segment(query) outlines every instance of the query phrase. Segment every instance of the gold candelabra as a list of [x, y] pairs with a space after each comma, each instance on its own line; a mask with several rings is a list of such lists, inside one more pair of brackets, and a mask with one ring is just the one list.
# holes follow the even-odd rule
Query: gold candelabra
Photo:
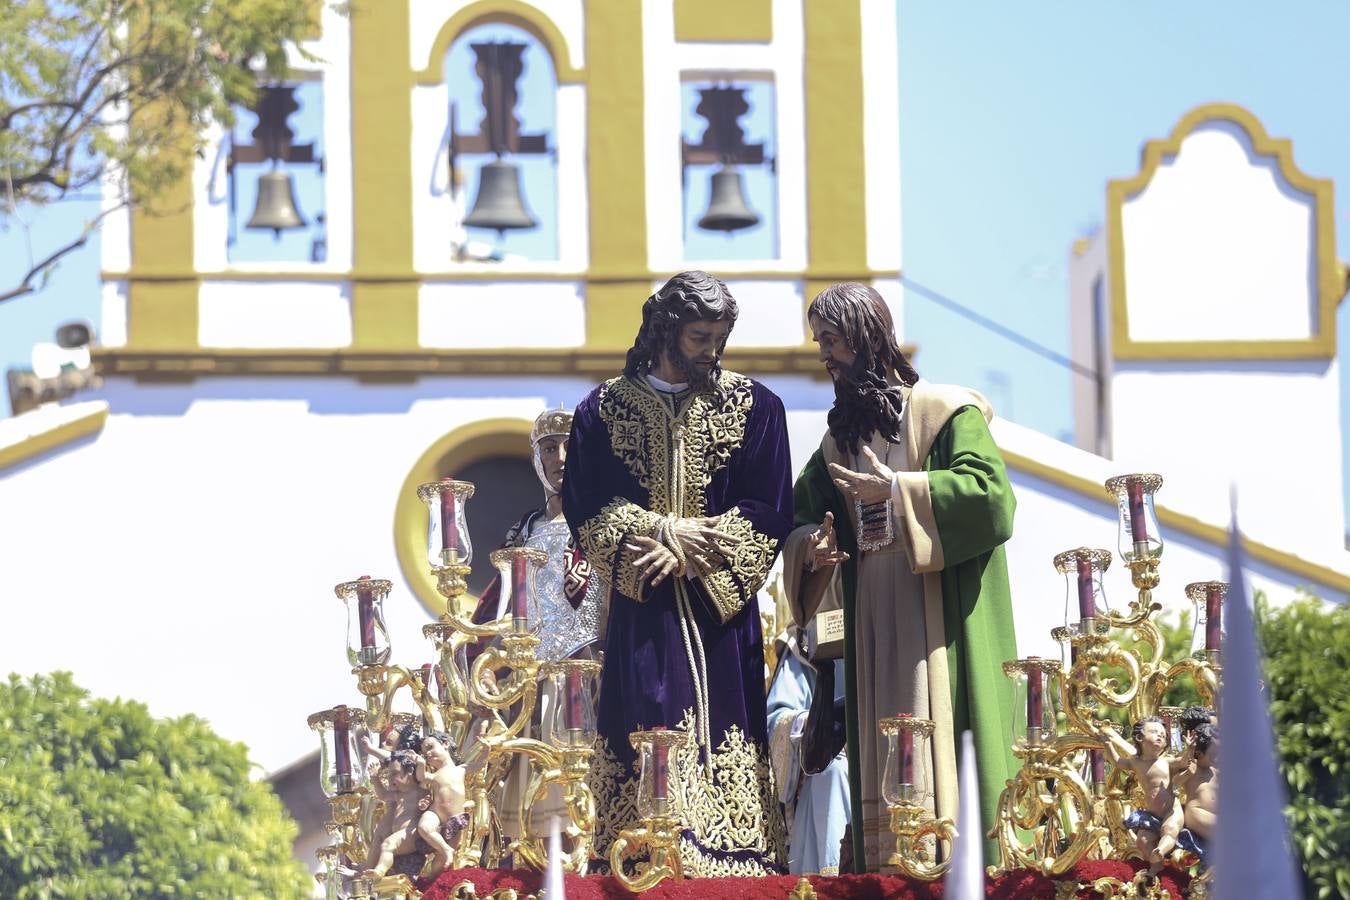
[[1140, 796], [1128, 787], [1127, 772], [1114, 766], [1107, 777], [1100, 717], [1109, 710], [1119, 710], [1134, 722], [1162, 711], [1180, 712], [1163, 706], [1166, 695], [1179, 678], [1190, 677], [1203, 701], [1213, 708], [1221, 674], [1217, 647], [1218, 611], [1226, 586], [1216, 581], [1188, 585], [1187, 594], [1195, 603], [1207, 602], [1215, 621], [1213, 631], [1206, 633], [1207, 648], [1173, 663], [1166, 662], [1163, 636], [1152, 617], [1162, 608], [1152, 597], [1160, 581], [1161, 544], [1151, 498], [1163, 481], [1158, 475], [1138, 474], [1111, 478], [1104, 486], [1120, 502], [1121, 552], [1137, 594], [1123, 613], [1106, 607], [1099, 579], [1112, 560], [1110, 551], [1080, 548], [1056, 555], [1053, 565], [1068, 578], [1070, 598], [1078, 597], [1078, 623], [1054, 629], [1051, 634], [1070, 654], [1067, 670], [1058, 661], [1030, 658], [1005, 662], [1004, 671], [1020, 689], [1025, 705], [1013, 704], [1020, 719], [1012, 750], [1023, 763], [999, 798], [994, 836], [998, 839], [1000, 862], [988, 869], [995, 877], [1017, 867], [1031, 867], [1047, 875], [1064, 874], [1085, 858], [1124, 858], [1134, 854], [1134, 842], [1122, 821]]
[[[405, 875], [379, 877], [358, 869], [366, 864], [373, 825], [382, 816], [384, 804], [370, 789], [359, 732], [381, 733], [391, 725], [416, 725], [446, 732], [451, 753], [461, 765], [478, 753], [483, 761], [467, 778], [465, 809], [468, 819], [450, 863], [455, 867], [499, 864], [503, 851], [493, 797], [501, 793], [514, 759], [528, 759], [530, 776], [519, 806], [524, 832], [506, 849], [540, 869], [547, 864], [546, 838], [533, 827], [534, 805], [557, 791], [567, 823], [562, 831], [570, 846], [561, 859], [566, 870], [585, 873], [595, 828], [594, 801], [587, 783], [595, 733], [591, 686], [601, 664], [586, 659], [544, 663], [536, 657], [540, 639], [530, 631], [538, 617], [534, 573], [549, 560], [544, 550], [511, 547], [489, 554], [500, 575], [503, 595], [510, 600], [508, 615], [480, 625], [472, 622], [467, 583], [472, 555], [464, 513], [475, 487], [467, 482], [444, 479], [417, 487], [418, 497], [429, 507], [428, 556], [432, 575], [447, 606], [437, 622], [422, 627], [435, 651], [436, 663], [417, 671], [392, 663], [382, 607], [392, 583], [366, 576], [334, 586], [348, 610], [347, 654], [365, 710], [339, 707], [313, 714], [308, 722], [322, 737], [321, 779], [330, 804], [329, 828], [337, 843], [323, 850], [325, 891], [335, 896], [344, 876], [350, 896], [378, 898], [412, 896], [417, 893]], [[556, 717], [549, 741], [523, 735], [540, 708], [540, 676], [551, 678]], [[398, 696], [410, 697], [417, 714], [393, 711]], [[470, 667], [469, 646], [487, 644]], [[469, 730], [476, 717], [484, 722], [475, 742]]]
[[[609, 855], [611, 874], [632, 892], [641, 893], [653, 888], [666, 879], [680, 880], [684, 878], [680, 841], [683, 826], [678, 811], [678, 803], [673, 801], [668, 785], [671, 778], [680, 779], [679, 771], [671, 772], [678, 759], [678, 749], [688, 741], [690, 735], [681, 729], [658, 729], [630, 733], [630, 742], [640, 757], [638, 808], [642, 824], [639, 828], [622, 830], [611, 845]], [[628, 874], [630, 864], [635, 874]]]

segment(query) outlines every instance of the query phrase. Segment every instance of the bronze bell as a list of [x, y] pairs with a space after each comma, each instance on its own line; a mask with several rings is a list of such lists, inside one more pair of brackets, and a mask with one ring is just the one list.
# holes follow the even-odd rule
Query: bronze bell
[[260, 176], [258, 183], [257, 201], [254, 213], [246, 225], [249, 229], [270, 229], [277, 233], [284, 229], [302, 228], [307, 224], [298, 212], [295, 201], [293, 177], [285, 171], [274, 169]]
[[748, 205], [745, 198], [741, 173], [735, 166], [725, 165], [711, 175], [710, 201], [707, 211], [698, 223], [698, 227], [706, 230], [732, 232], [759, 224], [759, 217]]
[[521, 190], [519, 168], [514, 164], [497, 159], [482, 166], [480, 170], [479, 190], [472, 209], [462, 223], [469, 227], [496, 229], [499, 233], [509, 229], [525, 229], [537, 227], [538, 223], [524, 206]]

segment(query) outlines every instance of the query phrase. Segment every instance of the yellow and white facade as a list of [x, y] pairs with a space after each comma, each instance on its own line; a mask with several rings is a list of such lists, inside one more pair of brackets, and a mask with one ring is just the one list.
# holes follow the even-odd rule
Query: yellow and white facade
[[[853, 279], [876, 284], [902, 322], [896, 5], [886, 0], [355, 0], [348, 17], [324, 10], [308, 67], [324, 83], [328, 259], [282, 266], [228, 263], [221, 165], [209, 152], [151, 215], [109, 216], [103, 234], [102, 392], [0, 422], [0, 541], [8, 616], [7, 668], [27, 673], [65, 667], [96, 693], [141, 698], [160, 716], [197, 712], [228, 738], [245, 741], [264, 772], [278, 772], [313, 750], [304, 716], [356, 696], [342, 652], [344, 620], [331, 586], [364, 574], [396, 580], [386, 611], [396, 660], [417, 665], [430, 651], [420, 632], [436, 602], [421, 546], [422, 513], [410, 487], [496, 458], [527, 459], [529, 422], [544, 408], [573, 402], [621, 368], [647, 295], [677, 269], [705, 267], [724, 276], [742, 306], [725, 364], [762, 380], [785, 400], [795, 466], [818, 445], [833, 396], [804, 327], [805, 304], [828, 283]], [[1333, 600], [1350, 596], [1350, 555], [1335, 540], [1340, 484], [1305, 493], [1286, 466], [1289, 438], [1277, 412], [1310, 404], [1327, 415], [1297, 420], [1301, 444], [1337, 448], [1334, 340], [1328, 317], [1343, 291], [1330, 240], [1329, 185], [1296, 173], [1286, 142], [1269, 139], [1252, 116], [1225, 108], [1194, 113], [1160, 147], [1150, 143], [1140, 175], [1109, 190], [1107, 231], [1072, 261], [1074, 357], [1103, 362], [1105, 391], [1074, 400], [1081, 431], [1074, 448], [1001, 419], [993, 424], [1020, 498], [1015, 535], [1007, 549], [1021, 653], [1058, 654], [1047, 633], [1063, 617], [1063, 587], [1050, 559], [1071, 546], [1116, 546], [1115, 509], [1100, 482], [1124, 471], [1162, 472], [1163, 602], [1179, 607], [1184, 583], [1223, 576], [1227, 484], [1210, 469], [1228, 459], [1239, 479], [1254, 585], [1281, 601], [1303, 585]], [[466, 31], [486, 22], [516, 26], [548, 52], [556, 78], [557, 260], [458, 263], [451, 251], [459, 211], [448, 190], [445, 53]], [[778, 252], [773, 259], [720, 262], [682, 258], [679, 138], [681, 80], [772, 80], [774, 84]], [[482, 483], [468, 515], [518, 516], [504, 484]], [[1107, 319], [1082, 325], [1096, 283]], [[1115, 565], [1106, 590], [1124, 601], [1129, 578]], [[1243, 233], [1230, 206], [1248, 206]]]

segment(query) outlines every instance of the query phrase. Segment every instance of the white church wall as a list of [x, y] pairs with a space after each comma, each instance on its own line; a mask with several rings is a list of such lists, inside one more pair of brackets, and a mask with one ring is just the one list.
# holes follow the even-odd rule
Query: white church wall
[[1122, 212], [1125, 282], [1129, 306], [1129, 338], [1136, 341], [1257, 340], [1308, 338], [1316, 330], [1317, 270], [1308, 261], [1316, 258], [1313, 197], [1292, 189], [1273, 158], [1254, 155], [1247, 132], [1231, 121], [1210, 121], [1186, 136], [1175, 158], [1162, 162], [1143, 191], [1125, 202]]
[[528, 422], [544, 408], [581, 397], [593, 385], [585, 379], [425, 379], [414, 386], [362, 386], [354, 397], [351, 385], [316, 379], [218, 379], [187, 385], [140, 386], [118, 379], [102, 393], [113, 411], [99, 435], [0, 473], [0, 568], [5, 574], [7, 645], [4, 670], [28, 674], [64, 669], [97, 694], [143, 699], [155, 715], [201, 714], [223, 736], [248, 743], [253, 759], [267, 772], [285, 766], [318, 747], [304, 720], [312, 712], [359, 698], [343, 652], [345, 619], [332, 585], [366, 574], [395, 581], [387, 612], [395, 661], [416, 665], [432, 657], [419, 629], [430, 617], [401, 578], [393, 541], [394, 510], [404, 478], [422, 451], [449, 430], [477, 419], [517, 416]]
[[585, 339], [585, 311], [584, 288], [580, 282], [533, 282], [483, 281], [440, 282], [430, 281], [421, 285], [419, 293], [419, 342], [421, 346], [435, 348], [502, 347], [570, 347], [583, 345]]
[[[1126, 468], [1137, 466], [1164, 474], [1166, 496], [1215, 516], [1225, 516], [1229, 482], [1236, 484], [1244, 530], [1255, 538], [1316, 555], [1344, 552], [1345, 521], [1342, 503], [1342, 475], [1338, 367], [1335, 359], [1302, 361], [1168, 362], [1116, 362], [1112, 388], [1114, 457]], [[1289, 459], [1307, 455], [1315, 460], [1315, 477], [1289, 465]]]
[[349, 346], [352, 340], [350, 288], [346, 282], [306, 281], [264, 283], [217, 280], [206, 280], [201, 283], [198, 296], [198, 343], [204, 348], [337, 348]]

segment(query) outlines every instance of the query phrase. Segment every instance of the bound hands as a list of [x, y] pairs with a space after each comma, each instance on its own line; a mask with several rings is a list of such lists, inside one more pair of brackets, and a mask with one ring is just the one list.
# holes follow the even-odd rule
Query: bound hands
[[655, 587], [669, 575], [687, 575], [690, 568], [698, 577], [705, 577], [716, 569], [716, 563], [734, 552], [740, 538], [717, 529], [715, 519], [708, 517], [668, 519], [669, 524], [658, 529], [658, 537], [634, 536], [625, 543], [626, 550], [639, 555], [632, 565], [643, 570], [641, 577]]
[[862, 451], [873, 469], [872, 473], [856, 472], [833, 462], [828, 466], [834, 482], [845, 494], [866, 504], [882, 502], [891, 496], [891, 488], [895, 472], [877, 457], [870, 447], [864, 446]]
[[809, 536], [810, 548], [810, 555], [807, 562], [809, 571], [814, 572], [824, 567], [836, 565], [849, 559], [848, 553], [839, 550], [833, 522], [833, 512], [826, 512], [821, 525]]

